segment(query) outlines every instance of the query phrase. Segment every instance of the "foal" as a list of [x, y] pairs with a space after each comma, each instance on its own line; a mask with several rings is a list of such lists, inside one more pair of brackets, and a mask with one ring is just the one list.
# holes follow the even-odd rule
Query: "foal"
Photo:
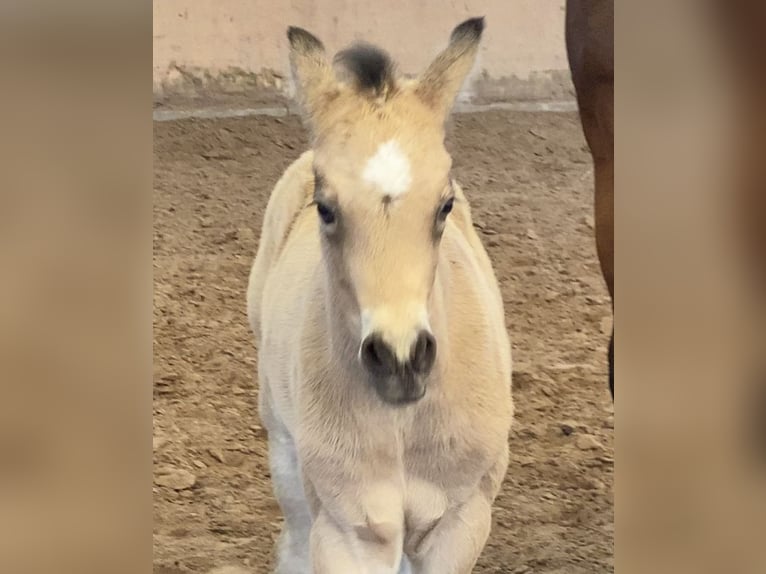
[[285, 520], [278, 550], [278, 573], [346, 574], [414, 572], [426, 574], [470, 573], [489, 535], [491, 506], [509, 464], [507, 441], [512, 417], [510, 344], [506, 333], [502, 300], [490, 261], [473, 227], [468, 203], [460, 187], [450, 177], [451, 159], [444, 146], [444, 124], [463, 81], [473, 65], [483, 27], [483, 18], [466, 20], [453, 31], [449, 45], [416, 81], [400, 78], [385, 52], [363, 43], [338, 54], [334, 71], [319, 40], [300, 28], [288, 29], [292, 67], [301, 102], [313, 133], [313, 147], [290, 166], [275, 187], [266, 210], [260, 243], [248, 286], [248, 314], [259, 347], [260, 413], [268, 434], [272, 481]]

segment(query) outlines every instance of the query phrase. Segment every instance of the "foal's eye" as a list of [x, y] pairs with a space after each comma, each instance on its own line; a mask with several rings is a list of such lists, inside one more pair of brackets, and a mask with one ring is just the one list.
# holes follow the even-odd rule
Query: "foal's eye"
[[319, 202], [315, 205], [317, 206], [317, 211], [322, 221], [326, 225], [330, 225], [334, 223], [336, 219], [335, 213], [333, 209], [325, 204]]
[[445, 218], [452, 211], [454, 203], [454, 198], [449, 198], [442, 206], [440, 210], [440, 217]]

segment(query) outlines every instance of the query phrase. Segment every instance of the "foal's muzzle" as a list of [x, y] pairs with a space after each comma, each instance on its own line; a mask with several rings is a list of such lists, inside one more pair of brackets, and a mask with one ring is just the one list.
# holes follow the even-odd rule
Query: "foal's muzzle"
[[384, 401], [397, 404], [415, 402], [425, 395], [425, 380], [434, 365], [436, 354], [436, 341], [428, 331], [421, 330], [412, 346], [409, 355], [403, 362], [397, 357], [394, 350], [379, 333], [373, 333], [366, 337], [361, 345], [360, 356], [363, 366], [372, 376], [375, 388]]

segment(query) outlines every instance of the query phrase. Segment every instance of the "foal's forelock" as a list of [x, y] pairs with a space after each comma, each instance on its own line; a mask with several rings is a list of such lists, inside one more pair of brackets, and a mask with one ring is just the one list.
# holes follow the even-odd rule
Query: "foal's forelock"
[[343, 79], [344, 77], [358, 94], [378, 100], [385, 101], [395, 93], [397, 88], [397, 81], [395, 65], [390, 57], [384, 50], [367, 43], [360, 43], [340, 52], [335, 56], [334, 61], [338, 69], [338, 75]]

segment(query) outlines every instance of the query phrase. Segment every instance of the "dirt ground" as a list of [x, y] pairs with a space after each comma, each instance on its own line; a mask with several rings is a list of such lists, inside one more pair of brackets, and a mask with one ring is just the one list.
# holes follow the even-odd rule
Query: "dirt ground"
[[[456, 116], [450, 135], [456, 176], [466, 191], [501, 284], [513, 346], [516, 417], [510, 440], [511, 462], [502, 492], [496, 500], [492, 536], [474, 572], [481, 573], [595, 574], [613, 571], [613, 411], [607, 384], [606, 357], [611, 311], [596, 259], [591, 216], [592, 168], [576, 114], [488, 112]], [[155, 574], [203, 573], [223, 565], [239, 565], [256, 574], [269, 572], [280, 515], [271, 493], [264, 432], [256, 415], [256, 354], [245, 316], [245, 291], [267, 197], [284, 168], [306, 148], [307, 138], [297, 118], [256, 118], [155, 123], [154, 269], [155, 277], [154, 322], [154, 538]]]

